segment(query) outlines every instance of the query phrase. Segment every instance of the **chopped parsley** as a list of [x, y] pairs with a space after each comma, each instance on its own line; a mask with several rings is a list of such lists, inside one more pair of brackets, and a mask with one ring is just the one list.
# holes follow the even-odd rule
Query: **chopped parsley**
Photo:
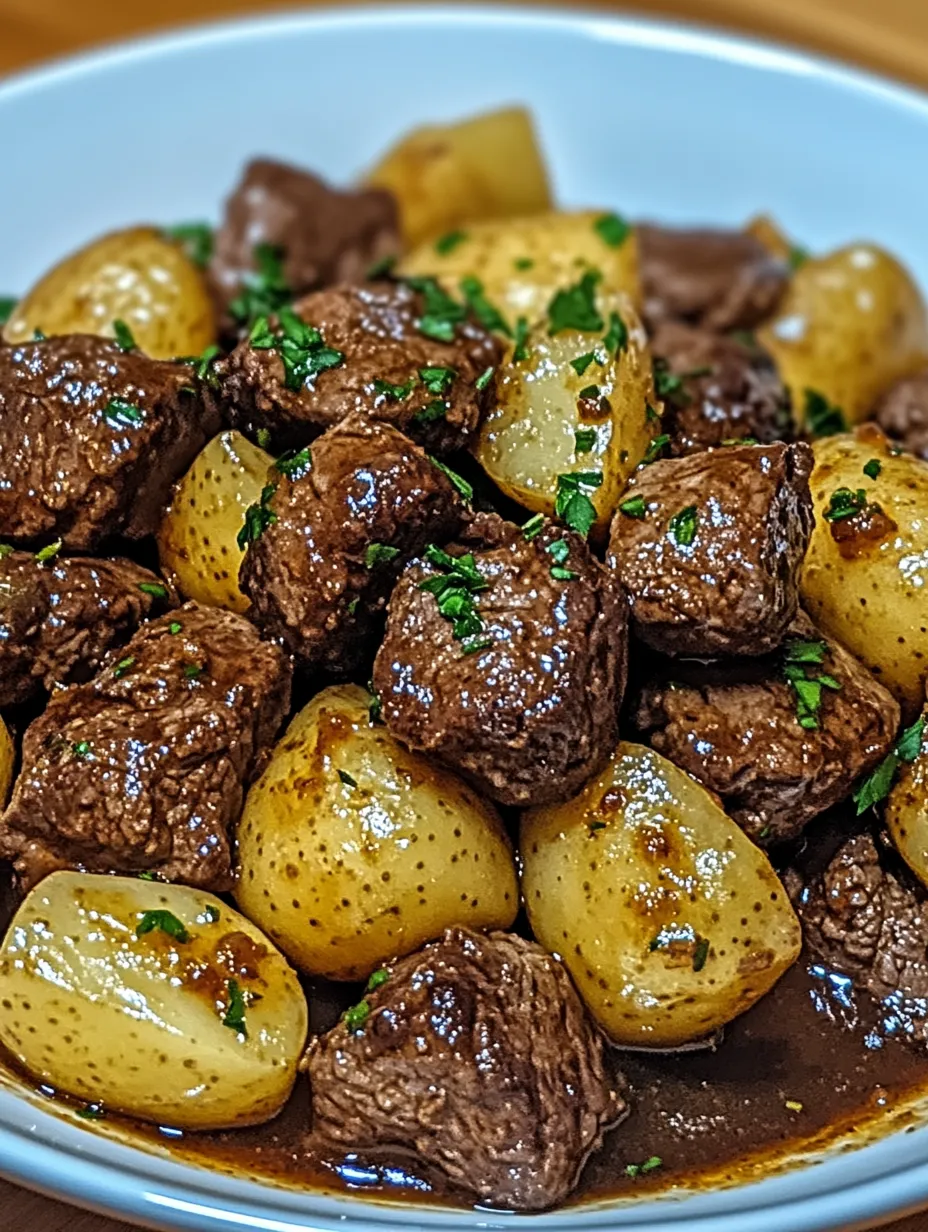
[[0, 543], [0, 560], [1, 560], [9, 556], [13, 553], [14, 549], [12, 545], [5, 543]]
[[229, 312], [236, 321], [250, 327], [260, 318], [273, 315], [293, 298], [283, 272], [284, 249], [268, 243], [258, 243], [253, 250], [253, 258], [256, 268], [245, 275], [242, 289], [229, 305]]
[[475, 381], [475, 388], [481, 392], [489, 385], [493, 377], [495, 370], [495, 366], [488, 366]]
[[281, 474], [291, 479], [300, 477], [312, 469], [312, 456], [309, 446], [301, 449], [289, 451], [275, 460], [274, 467]]
[[435, 340], [451, 343], [454, 339], [457, 325], [466, 319], [466, 308], [445, 292], [436, 279], [429, 277], [407, 278], [407, 285], [422, 294], [424, 302], [422, 314], [416, 323], [419, 332], [425, 336]]
[[828, 507], [823, 513], [824, 519], [832, 523], [850, 518], [863, 511], [867, 504], [866, 493], [864, 489], [858, 489], [854, 491], [844, 486], [835, 490], [831, 496]]
[[601, 332], [606, 326], [596, 305], [595, 289], [602, 276], [599, 271], [589, 270], [582, 277], [579, 282], [568, 288], [560, 290], [554, 295], [548, 307], [549, 331], [552, 336], [564, 330], [577, 330], [583, 332]]
[[76, 1115], [82, 1119], [90, 1121], [98, 1121], [104, 1119], [106, 1114], [103, 1108], [98, 1104], [90, 1104], [76, 1111]]
[[537, 537], [543, 528], [545, 519], [543, 513], [537, 513], [522, 525], [522, 530], [523, 536], [528, 542]]
[[794, 245], [790, 247], [787, 260], [791, 270], [795, 271], [802, 267], [809, 259], [810, 255], [807, 249], [798, 245]]
[[670, 533], [677, 545], [685, 547], [691, 546], [695, 539], [698, 522], [698, 513], [695, 505], [690, 505], [685, 507], [672, 516], [668, 524]]
[[103, 417], [110, 426], [116, 428], [124, 428], [141, 424], [144, 418], [143, 412], [137, 407], [121, 399], [111, 399], [103, 411]]
[[368, 706], [369, 720], [371, 724], [381, 721], [382, 711], [382, 703], [373, 686], [373, 680], [368, 682], [367, 690], [369, 695]]
[[276, 485], [270, 484], [263, 488], [259, 502], [253, 504], [246, 510], [244, 523], [237, 536], [237, 545], [241, 551], [245, 551], [248, 545], [257, 541], [267, 528], [278, 521], [276, 513], [268, 506], [276, 491]]
[[824, 688], [839, 692], [842, 684], [828, 673], [816, 672], [812, 669], [822, 666], [827, 649], [825, 642], [817, 639], [796, 639], [787, 642], [783, 650], [783, 673], [795, 696], [797, 721], [804, 730], [819, 730], [819, 720]]
[[266, 316], [258, 317], [250, 333], [250, 344], [257, 349], [275, 349], [285, 366], [285, 387], [295, 392], [324, 371], [343, 365], [345, 358], [344, 353], [326, 345], [320, 331], [305, 322], [289, 308], [279, 310], [277, 330], [272, 330]]
[[214, 387], [218, 386], [218, 379], [213, 369], [213, 365], [222, 352], [218, 344], [211, 344], [204, 349], [199, 356], [185, 357], [181, 362], [187, 363], [193, 368], [198, 379], [207, 383]]
[[596, 353], [591, 351], [577, 357], [570, 361], [570, 366], [581, 376], [583, 376], [592, 363], [596, 361]]
[[156, 582], [143, 582], [138, 584], [138, 589], [142, 592], [155, 598], [165, 599], [169, 597], [167, 588], [164, 584]]
[[520, 316], [516, 323], [512, 361], [517, 364], [529, 358], [528, 340], [530, 331], [527, 317]]
[[347, 611], [350, 616], [355, 616], [360, 606], [360, 596], [356, 596], [350, 600], [347, 606]]
[[375, 991], [387, 983], [390, 977], [390, 973], [385, 969], [380, 969], [372, 974], [369, 979], [366, 987], [366, 991], [371, 992]]
[[596, 429], [592, 427], [582, 427], [575, 430], [575, 451], [578, 453], [587, 453], [592, 451], [596, 443], [597, 437]]
[[37, 551], [34, 558], [39, 564], [45, 564], [55, 559], [62, 548], [62, 541], [58, 540], [53, 543], [46, 546]]
[[383, 397], [392, 402], [405, 401], [412, 393], [416, 384], [415, 378], [412, 378], [404, 384], [396, 384], [380, 379], [375, 379], [373, 383], [374, 392], [379, 397]]
[[468, 656], [489, 648], [495, 643], [493, 637], [484, 637], [482, 638], [472, 638], [464, 641], [461, 646], [461, 651], [463, 655]]
[[474, 556], [469, 553], [455, 558], [431, 543], [425, 550], [425, 556], [429, 563], [442, 572], [429, 577], [419, 583], [419, 589], [432, 594], [436, 601], [440, 614], [451, 622], [454, 637], [463, 642], [485, 634], [484, 624], [474, 603], [474, 594], [487, 589], [488, 584], [477, 568]]
[[651, 1172], [662, 1167], [663, 1162], [661, 1157], [656, 1156], [652, 1156], [641, 1163], [633, 1163], [626, 1165], [625, 1172], [627, 1176], [634, 1178]]
[[900, 764], [913, 762], [918, 756], [921, 750], [925, 724], [925, 717], [920, 717], [915, 723], [901, 733], [891, 751], [875, 770], [863, 780], [853, 796], [857, 809], [858, 816], [887, 797], [892, 787]]
[[419, 368], [419, 377], [428, 392], [434, 395], [444, 396], [448, 393], [458, 376], [457, 370], [451, 367], [435, 366]]
[[535, 263], [533, 259], [528, 257], [523, 257], [514, 259], [514, 268], [518, 271], [525, 271], [533, 268]]
[[207, 923], [217, 923], [220, 919], [220, 911], [214, 904], [206, 904], [203, 914]]
[[550, 570], [550, 574], [555, 580], [566, 581], [574, 580], [578, 575], [576, 571], [557, 565], [553, 565]]
[[511, 336], [512, 331], [501, 312], [487, 299], [482, 282], [475, 277], [471, 276], [463, 279], [459, 284], [461, 293], [475, 318], [485, 329]]
[[337, 772], [340, 780], [343, 784], [351, 788], [357, 788], [357, 782], [351, 774], [343, 770], [339, 769]]
[[257, 429], [256, 437], [258, 446], [265, 451], [270, 447], [271, 439], [271, 432], [266, 428], [262, 427]]
[[85, 759], [89, 758], [91, 751], [91, 746], [88, 741], [84, 740], [72, 743], [71, 748], [73, 755], [79, 759]]
[[169, 626], [169, 635], [176, 635], [180, 633], [183, 627], [181, 623], [177, 621], [172, 621]]
[[629, 518], [638, 519], [643, 519], [646, 515], [646, 505], [642, 496], [637, 495], [627, 499], [619, 504], [618, 508], [621, 513]]
[[669, 434], [663, 434], [651, 439], [642, 461], [642, 465], [650, 464], [656, 461], [660, 456], [664, 449], [669, 443], [671, 438]]
[[439, 460], [430, 455], [430, 461], [445, 475], [460, 494], [469, 502], [473, 500], [473, 488], [471, 484], [458, 474]]
[[130, 656], [118, 662], [114, 670], [114, 678], [119, 679], [125, 676], [130, 669], [135, 664], [136, 660], [134, 656]]
[[544, 550], [553, 557], [556, 563], [563, 564], [569, 555], [570, 547], [566, 540], [560, 539], [548, 545]]
[[383, 257], [368, 267], [365, 277], [369, 281], [377, 281], [388, 277], [392, 272], [397, 263], [398, 258], [394, 253]]
[[149, 870], [143, 870], [137, 874], [137, 879], [150, 882], [155, 881], [155, 874]]
[[653, 374], [655, 393], [661, 399], [679, 407], [687, 406], [691, 399], [683, 384], [683, 377], [671, 372], [665, 360], [657, 356], [653, 363]]
[[443, 399], [434, 399], [423, 407], [416, 411], [412, 418], [414, 422], [423, 423], [430, 423], [446, 417], [447, 413], [450, 408], [450, 404]]
[[194, 222], [174, 225], [165, 229], [164, 234], [181, 245], [188, 258], [200, 268], [205, 268], [209, 263], [213, 253], [214, 235], [212, 228], [205, 222]]
[[371, 1008], [369, 1002], [363, 998], [360, 1002], [346, 1010], [343, 1016], [343, 1020], [347, 1029], [353, 1033], [361, 1033], [371, 1013]]
[[462, 230], [454, 230], [440, 237], [435, 243], [435, 251], [442, 256], [446, 256], [453, 252], [459, 245], [467, 239], [467, 233]]
[[607, 245], [614, 248], [620, 247], [626, 240], [631, 232], [631, 227], [621, 216], [615, 213], [608, 213], [597, 218], [593, 225], [594, 229]]
[[806, 388], [804, 392], [804, 423], [810, 435], [817, 438], [839, 434], [849, 429], [842, 409], [828, 401], [824, 395], [814, 389]]
[[190, 939], [190, 934], [180, 919], [168, 910], [151, 910], [143, 914], [136, 928], [135, 933], [138, 938], [157, 930], [164, 933], [180, 943], [187, 943]]
[[872, 480], [876, 480], [881, 472], [882, 466], [881, 462], [877, 459], [873, 458], [866, 463], [862, 469], [864, 474]]
[[602, 485], [603, 477], [600, 472], [574, 472], [558, 475], [555, 505], [555, 514], [567, 525], [585, 537], [589, 532], [596, 520], [596, 509], [589, 497], [583, 489], [595, 489]]
[[137, 345], [131, 330], [124, 320], [116, 319], [112, 323], [115, 340], [117, 345], [122, 352], [129, 352], [137, 349]]
[[227, 1007], [221, 1023], [226, 1027], [232, 1029], [247, 1039], [247, 1030], [245, 1016], [247, 1006], [245, 995], [237, 979], [230, 979], [227, 984], [228, 998]]
[[203, 673], [205, 669], [202, 664], [191, 663], [184, 666], [184, 674], [185, 678], [193, 680], [198, 679]]
[[581, 389], [579, 395], [580, 398], [586, 400], [598, 400], [602, 394], [599, 386], [595, 384], [591, 384]]
[[700, 972], [705, 966], [709, 954], [710, 946], [710, 941], [706, 938], [700, 938], [697, 943], [693, 955], [692, 968], [694, 972]]
[[0, 325], [4, 325], [12, 315], [17, 305], [17, 299], [10, 297], [0, 296]]
[[372, 542], [365, 548], [364, 561], [365, 567], [370, 570], [377, 566], [394, 560], [399, 554], [399, 549], [390, 545], [378, 542]]
[[610, 323], [608, 331], [604, 338], [604, 345], [609, 354], [616, 354], [627, 347], [629, 335], [627, 327], [619, 314], [614, 311], [610, 315]]

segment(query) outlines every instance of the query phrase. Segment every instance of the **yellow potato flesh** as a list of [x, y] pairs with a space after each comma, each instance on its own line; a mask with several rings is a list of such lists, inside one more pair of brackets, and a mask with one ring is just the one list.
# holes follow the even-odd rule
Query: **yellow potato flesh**
[[266, 931], [301, 970], [340, 980], [364, 978], [390, 958], [413, 951], [454, 924], [476, 929], [508, 928], [516, 916], [518, 894], [512, 853], [497, 814], [454, 775], [403, 749], [381, 725], [370, 725], [367, 693], [354, 685], [323, 690], [295, 718], [262, 777], [249, 792], [239, 832], [240, 875], [236, 895], [242, 910]]
[[[882, 433], [865, 425], [854, 435], [834, 436], [817, 441], [814, 446], [816, 463], [811, 480], [816, 522], [801, 577], [802, 603], [816, 625], [862, 660], [912, 715], [924, 700], [924, 682], [928, 662], [928, 465], [909, 455], [893, 455]], [[873, 525], [875, 537], [857, 536], [841, 545], [834, 536], [848, 533], [853, 523], [829, 522], [824, 516], [834, 492], [841, 488], [865, 492], [867, 503], [877, 503], [885, 516]], [[865, 474], [863, 468], [873, 459], [881, 466], [876, 480]]]
[[[551, 336], [545, 321], [533, 327], [525, 344], [528, 358], [516, 364], [512, 345], [498, 373], [495, 402], [484, 421], [474, 452], [496, 485], [529, 510], [553, 514], [560, 475], [577, 472], [602, 475], [601, 485], [586, 491], [597, 513], [594, 536], [603, 538], [628, 479], [645, 454], [650, 440], [661, 432], [652, 381], [652, 367], [646, 336], [627, 296], [602, 295], [597, 304], [605, 322], [616, 311], [628, 328], [628, 346], [611, 356], [602, 344], [602, 335], [569, 330]], [[580, 374], [570, 362], [593, 351], [599, 357]], [[596, 386], [597, 396], [580, 398], [581, 391]]]
[[796, 272], [775, 318], [758, 332], [759, 341], [771, 352], [790, 391], [797, 416], [803, 417], [807, 390], [813, 390], [841, 409], [850, 426], [868, 417], [879, 397], [898, 379], [916, 373], [928, 364], [928, 319], [922, 295], [905, 268], [887, 252], [873, 245], [857, 243], [820, 258], [808, 258]]
[[526, 812], [522, 824], [523, 895], [532, 929], [544, 948], [562, 956], [590, 1010], [609, 1036], [619, 1044], [668, 1048], [699, 1040], [741, 1013], [766, 993], [798, 956], [801, 940], [799, 923], [769, 861], [694, 780], [647, 747], [621, 743], [607, 767], [572, 802]]
[[508, 108], [447, 125], [417, 128], [401, 140], [366, 177], [369, 184], [390, 190], [398, 200], [405, 242], [411, 246], [429, 237], [437, 237], [473, 220], [506, 217], [550, 209], [551, 201], [546, 168], [529, 113], [521, 108]]
[[[295, 973], [253, 925], [214, 896], [185, 887], [131, 879], [58, 871], [41, 882], [20, 906], [0, 949], [0, 1041], [34, 1078], [76, 1098], [150, 1121], [194, 1130], [260, 1124], [278, 1113], [293, 1087], [307, 1029], [307, 1006]], [[151, 911], [167, 912], [186, 929], [186, 941], [157, 927], [139, 937], [136, 931]], [[233, 980], [244, 998], [243, 1029], [223, 1021], [235, 1017]]]
[[208, 443], [176, 486], [157, 534], [160, 566], [186, 599], [243, 613], [250, 603], [237, 584], [244, 552], [236, 542], [249, 506], [259, 501], [273, 459], [237, 431], [225, 431]]
[[37, 330], [48, 336], [67, 334], [90, 334], [114, 337], [113, 321], [122, 320], [130, 329], [140, 350], [153, 358], [166, 359], [196, 355], [216, 341], [215, 312], [202, 272], [190, 261], [180, 246], [152, 227], [139, 227], [107, 234], [69, 256], [45, 274], [17, 304], [3, 331], [4, 341], [14, 343], [31, 340]]
[[2, 718], [0, 718], [0, 810], [4, 807], [8, 799], [12, 783], [15, 760], [15, 750], [11, 735]]

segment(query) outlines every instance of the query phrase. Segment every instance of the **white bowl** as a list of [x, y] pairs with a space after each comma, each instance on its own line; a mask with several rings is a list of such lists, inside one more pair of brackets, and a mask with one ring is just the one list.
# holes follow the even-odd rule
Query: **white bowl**
[[[406, 127], [517, 100], [534, 109], [563, 202], [615, 206], [632, 215], [739, 224], [756, 210], [769, 210], [795, 235], [815, 248], [867, 236], [899, 252], [928, 286], [924, 153], [928, 145], [928, 100], [900, 87], [795, 52], [681, 26], [609, 17], [433, 7], [287, 16], [207, 28], [84, 57], [0, 84], [0, 292], [20, 292], [53, 260], [102, 230], [138, 221], [175, 221], [213, 215], [246, 156], [262, 152], [309, 165], [337, 179], [350, 178]], [[360, 1198], [299, 1192], [189, 1165], [61, 1116], [6, 1081], [0, 1083], [0, 1173], [15, 1181], [151, 1227], [241, 1232], [449, 1230], [527, 1227], [552, 1232], [620, 1228], [630, 1232], [797, 1232], [865, 1226], [928, 1203], [928, 1114], [915, 1115], [920, 1123], [849, 1152], [838, 1149], [754, 1184], [620, 1204], [593, 1205], [530, 1218], [376, 1203]]]

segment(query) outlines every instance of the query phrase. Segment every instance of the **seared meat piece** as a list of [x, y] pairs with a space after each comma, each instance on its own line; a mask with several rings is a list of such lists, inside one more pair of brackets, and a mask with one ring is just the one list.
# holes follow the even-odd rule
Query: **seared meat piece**
[[429, 542], [443, 543], [457, 535], [465, 508], [452, 483], [422, 450], [390, 426], [354, 413], [314, 442], [305, 465], [282, 477], [268, 506], [276, 518], [249, 546], [240, 573], [241, 587], [252, 600], [251, 617], [267, 635], [284, 644], [302, 668], [322, 668], [338, 674], [349, 672], [369, 654], [371, 637], [394, 584], [408, 558], [422, 551]]
[[789, 397], [767, 352], [752, 342], [671, 321], [660, 325], [651, 343], [658, 372], [658, 387], [664, 386], [665, 411], [661, 430], [671, 435], [670, 452], [677, 457], [719, 446], [724, 442], [749, 437], [762, 444], [793, 438]]
[[737, 446], [659, 462], [640, 468], [627, 490], [612, 525], [608, 559], [628, 593], [634, 632], [651, 647], [672, 655], [760, 655], [777, 648], [797, 610], [799, 573], [814, 523], [809, 483], [814, 457], [806, 444]]
[[10, 804], [0, 820], [0, 858], [12, 859], [22, 886], [28, 888], [53, 869], [65, 867], [118, 873], [151, 870], [164, 878], [219, 892], [232, 887], [230, 832], [240, 813], [245, 785], [256, 772], [289, 707], [290, 671], [283, 651], [260, 640], [253, 626], [237, 614], [191, 604], [144, 626], [121, 651], [115, 652], [93, 680], [57, 693], [24, 736], [22, 767]]
[[[889, 752], [899, 724], [900, 708], [889, 692], [839, 644], [822, 638], [807, 617], [800, 612], [779, 652], [769, 658], [708, 663], [676, 662], [643, 690], [635, 708], [635, 721], [655, 749], [720, 796], [727, 813], [757, 842], [765, 846], [796, 837], [811, 819], [848, 795], [857, 778], [872, 771]], [[822, 675], [829, 684], [807, 686]], [[796, 675], [801, 693], [788, 679]]]
[[874, 419], [889, 438], [920, 458], [928, 460], [928, 370], [918, 375], [900, 380], [880, 399], [874, 410]]
[[787, 262], [773, 256], [753, 235], [737, 230], [680, 229], [644, 224], [637, 228], [640, 270], [644, 300], [644, 316], [650, 329], [667, 319], [681, 320], [717, 331], [753, 328], [773, 312], [787, 286], [790, 271]]
[[[230, 303], [255, 281], [263, 244], [280, 263], [283, 302], [337, 281], [360, 281], [373, 263], [400, 250], [397, 203], [388, 191], [372, 188], [341, 192], [305, 170], [267, 159], [257, 159], [249, 163], [238, 186], [227, 201], [223, 221], [216, 234], [209, 276], [221, 311], [228, 313]], [[234, 313], [225, 322], [226, 329], [235, 325]], [[247, 311], [238, 313], [239, 320], [248, 316]]]
[[429, 1173], [481, 1203], [512, 1210], [539, 1211], [564, 1199], [576, 1184], [585, 1160], [602, 1145], [604, 1131], [627, 1113], [626, 1101], [604, 1072], [602, 1039], [586, 1015], [565, 967], [535, 943], [499, 931], [486, 936], [454, 928], [422, 951], [392, 964], [387, 981], [365, 996], [371, 1013], [355, 1027], [344, 1021], [311, 1045], [306, 1059], [313, 1095], [313, 1146], [371, 1161], [408, 1158], [410, 1151]]
[[0, 349], [0, 528], [5, 539], [22, 542], [61, 540], [66, 548], [89, 550], [116, 533], [138, 539], [153, 532], [172, 484], [218, 427], [218, 418], [192, 389], [192, 371], [187, 365], [153, 360], [137, 352], [124, 352], [104, 338], [73, 334]]
[[569, 799], [603, 764], [617, 743], [617, 713], [624, 691], [627, 649], [626, 609], [621, 587], [599, 563], [579, 536], [549, 522], [529, 541], [519, 528], [493, 515], [478, 515], [451, 555], [473, 554], [459, 577], [437, 556], [414, 562], [402, 576], [389, 603], [387, 633], [375, 660], [374, 687], [381, 701], [383, 718], [394, 735], [411, 748], [429, 753], [472, 780], [482, 792], [506, 804], [525, 806]]
[[928, 1040], [928, 907], [923, 889], [900, 866], [898, 878], [891, 869], [895, 864], [890, 851], [881, 854], [872, 836], [864, 832], [843, 844], [819, 881], [799, 891], [797, 906], [807, 946], [813, 955], [831, 967], [850, 976], [877, 1001], [885, 1005], [889, 1031], [923, 1048]]
[[288, 376], [279, 349], [244, 340], [218, 369], [222, 375], [223, 393], [234, 422], [248, 434], [267, 429], [280, 447], [302, 446], [320, 431], [337, 423], [353, 409], [392, 424], [440, 456], [463, 447], [478, 428], [488, 392], [475, 387], [478, 379], [500, 359], [495, 338], [471, 321], [458, 323], [453, 342], [438, 341], [421, 333], [417, 325], [424, 312], [423, 295], [404, 284], [383, 283], [355, 286], [343, 285], [305, 297], [292, 309], [302, 321], [320, 331], [325, 346], [338, 353], [328, 359], [335, 365], [305, 379], [294, 366]]
[[152, 610], [172, 606], [172, 593], [160, 578], [129, 561], [57, 556], [43, 563], [31, 553], [0, 551], [0, 707], [21, 703], [42, 688], [49, 690], [92, 676], [109, 650], [126, 642]]

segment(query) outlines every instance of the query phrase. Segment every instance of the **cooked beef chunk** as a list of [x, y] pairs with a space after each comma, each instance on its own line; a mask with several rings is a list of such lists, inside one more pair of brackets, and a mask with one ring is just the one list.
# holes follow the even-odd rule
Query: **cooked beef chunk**
[[43, 563], [31, 553], [0, 553], [0, 707], [23, 702], [36, 692], [90, 678], [109, 650], [126, 642], [154, 607], [161, 610], [172, 604], [173, 594], [160, 578], [129, 561], [57, 556]]
[[670, 452], [675, 456], [683, 456], [748, 436], [761, 444], [793, 438], [789, 398], [770, 356], [753, 341], [715, 333], [671, 321], [659, 326], [651, 343], [658, 374], [658, 387], [664, 386], [665, 409], [661, 431], [671, 435]]
[[340, 675], [353, 670], [371, 651], [371, 640], [394, 583], [408, 559], [423, 550], [428, 542], [444, 542], [458, 534], [465, 508], [452, 483], [422, 450], [390, 426], [353, 414], [316, 440], [305, 464], [280, 479], [268, 507], [276, 519], [249, 545], [240, 574], [241, 587], [252, 601], [251, 617], [267, 635], [281, 642], [304, 669], [321, 668]]
[[[839, 645], [822, 637], [802, 612], [789, 629], [781, 650], [769, 658], [705, 663], [676, 662], [644, 688], [635, 708], [635, 721], [655, 749], [719, 795], [729, 815], [760, 845], [772, 844], [796, 837], [811, 819], [848, 795], [858, 776], [871, 772], [890, 750], [900, 719], [899, 706], [889, 692], [855, 659]], [[796, 675], [805, 703], [788, 675]], [[827, 685], [807, 685], [824, 675]]]
[[371, 1161], [414, 1155], [430, 1175], [483, 1203], [511, 1210], [538, 1211], [563, 1200], [576, 1184], [585, 1160], [602, 1145], [604, 1131], [627, 1114], [626, 1099], [605, 1074], [602, 1039], [589, 1020], [564, 966], [534, 943], [501, 931], [485, 936], [453, 928], [442, 939], [388, 967], [389, 979], [365, 996], [371, 1012], [362, 1022], [352, 1015], [310, 1046], [306, 1063], [312, 1085], [314, 1146]]
[[928, 370], [916, 376], [902, 379], [892, 386], [880, 400], [874, 410], [874, 419], [889, 438], [920, 458], [928, 460]]
[[383, 717], [392, 733], [409, 747], [431, 754], [471, 779], [486, 794], [503, 803], [524, 806], [569, 799], [604, 763], [617, 741], [617, 713], [624, 691], [627, 650], [626, 609], [620, 586], [599, 563], [579, 536], [549, 522], [531, 541], [518, 528], [494, 515], [480, 514], [450, 554], [474, 554], [459, 573], [438, 558], [413, 562], [402, 576], [389, 603], [387, 633], [375, 660], [374, 688], [381, 700]]
[[5, 539], [28, 543], [60, 539], [66, 548], [88, 550], [115, 533], [138, 539], [154, 531], [172, 483], [219, 426], [214, 410], [192, 391], [192, 372], [186, 365], [153, 360], [135, 351], [125, 352], [104, 338], [73, 334], [0, 349], [0, 528]]
[[753, 235], [737, 230], [677, 229], [645, 224], [637, 228], [645, 320], [651, 329], [666, 319], [677, 319], [717, 331], [752, 328], [773, 313], [789, 281], [789, 264], [773, 256]]
[[883, 1030], [923, 1047], [928, 1040], [928, 907], [923, 889], [900, 867], [896, 876], [890, 852], [881, 853], [871, 834], [863, 833], [843, 844], [819, 881], [799, 892], [797, 905], [806, 943], [813, 955], [831, 967], [854, 978], [855, 982], [885, 1007]]
[[630, 484], [612, 524], [608, 558], [628, 594], [634, 632], [651, 647], [672, 655], [761, 655], [777, 648], [798, 608], [798, 576], [814, 523], [809, 483], [814, 457], [806, 444], [736, 446], [658, 462], [640, 469]]
[[458, 324], [453, 342], [440, 342], [421, 333], [417, 325], [423, 311], [423, 295], [404, 284], [383, 283], [356, 286], [344, 285], [310, 295], [293, 305], [295, 314], [322, 333], [324, 344], [344, 357], [340, 363], [304, 380], [298, 370], [288, 377], [279, 349], [244, 340], [224, 363], [218, 365], [229, 410], [235, 424], [252, 436], [260, 429], [269, 430], [279, 447], [302, 446], [320, 431], [337, 423], [353, 409], [392, 424], [440, 456], [463, 447], [476, 431], [489, 391], [476, 388], [476, 381], [499, 360], [499, 348], [491, 335], [469, 320]]
[[166, 879], [225, 892], [233, 885], [229, 831], [240, 813], [245, 785], [256, 772], [290, 704], [290, 669], [282, 650], [260, 640], [252, 624], [234, 613], [190, 604], [142, 627], [123, 649], [113, 653], [95, 679], [55, 694], [44, 713], [25, 732], [22, 766], [9, 807], [0, 819], [0, 857], [13, 860], [21, 884], [27, 888], [55, 869], [64, 867], [126, 873], [149, 869]]
[[[254, 284], [259, 268], [260, 245], [268, 246], [279, 260], [282, 280], [290, 299], [338, 281], [360, 281], [373, 263], [400, 250], [398, 210], [391, 193], [380, 189], [339, 191], [305, 170], [267, 159], [252, 160], [226, 204], [223, 222], [216, 234], [209, 274], [221, 312], [229, 313], [229, 304]], [[225, 328], [235, 327], [235, 314], [227, 315]]]

